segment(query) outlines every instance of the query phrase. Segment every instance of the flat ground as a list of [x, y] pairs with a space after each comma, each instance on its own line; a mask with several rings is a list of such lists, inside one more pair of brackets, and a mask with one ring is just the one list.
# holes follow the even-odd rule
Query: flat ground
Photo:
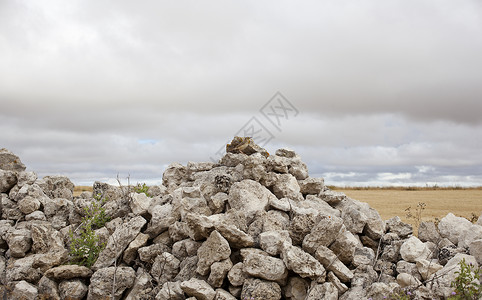
[[[469, 219], [480, 216], [482, 212], [482, 188], [465, 189], [425, 188], [353, 188], [346, 189], [334, 187], [329, 187], [335, 190], [343, 192], [348, 196], [359, 201], [368, 203], [380, 213], [381, 217], [386, 220], [398, 215], [405, 222], [415, 225], [416, 218], [407, 218], [407, 213], [406, 209], [410, 207], [411, 214], [416, 216], [417, 210], [419, 203], [424, 203], [425, 207], [421, 212], [421, 217], [422, 221], [433, 221], [437, 218], [440, 219], [447, 215], [447, 213], [451, 212], [458, 216], [465, 217]], [[74, 191], [74, 195], [78, 195], [83, 191], [92, 191], [92, 187], [86, 186], [77, 186]]]
[[403, 221], [415, 225], [415, 218], [407, 218], [407, 213], [406, 209], [410, 207], [411, 214], [416, 216], [417, 208], [420, 203], [424, 203], [425, 207], [421, 212], [421, 217], [422, 221], [434, 221], [436, 218], [441, 219], [450, 212], [458, 216], [465, 217], [469, 219], [480, 216], [482, 212], [482, 188], [466, 189], [429, 189], [420, 188], [412, 190], [399, 188], [385, 189], [376, 188], [370, 189], [350, 189], [334, 188], [335, 190], [343, 192], [348, 196], [353, 199], [368, 203], [380, 213], [381, 217], [385, 220], [389, 219], [395, 216], [399, 216]]

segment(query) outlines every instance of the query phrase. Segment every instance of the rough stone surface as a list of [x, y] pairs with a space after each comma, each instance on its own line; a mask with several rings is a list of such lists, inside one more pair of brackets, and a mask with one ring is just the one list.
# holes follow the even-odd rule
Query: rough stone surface
[[349, 282], [353, 278], [353, 274], [337, 257], [330, 249], [324, 246], [319, 246], [315, 253], [315, 258], [322, 263], [325, 268], [329, 271], [331, 271], [343, 282]]
[[232, 209], [241, 210], [245, 211], [246, 215], [252, 216], [258, 211], [263, 211], [267, 209], [269, 205], [270, 199], [276, 198], [267, 188], [263, 186], [259, 183], [250, 179], [235, 183], [230, 188], [228, 202]]
[[19, 157], [7, 149], [5, 148], [1, 148], [0, 151], [0, 169], [2, 170], [13, 171], [22, 172], [20, 171], [25, 171], [26, 167], [25, 166], [21, 161]]
[[321, 263], [312, 256], [298, 247], [287, 244], [285, 244], [282, 249], [281, 258], [282, 256], [283, 261], [288, 269], [296, 273], [301, 277], [304, 278], [308, 277], [314, 279], [321, 276], [325, 273], [325, 270]]
[[275, 282], [267, 281], [259, 279], [255, 279], [249, 278], [244, 283], [241, 294], [241, 299], [266, 300], [277, 300], [281, 299], [281, 289], [279, 285]]
[[453, 244], [457, 245], [459, 241], [459, 236], [463, 236], [461, 235], [472, 226], [472, 223], [466, 219], [462, 217], [456, 217], [453, 213], [448, 213], [445, 217], [441, 219], [438, 225], [438, 229], [440, 234], [443, 238], [448, 238]]
[[14, 289], [11, 295], [12, 299], [36, 299], [38, 294], [38, 289], [33, 285], [23, 280], [15, 284], [15, 285]]
[[243, 271], [247, 274], [251, 276], [260, 278], [272, 281], [281, 281], [287, 278], [288, 274], [288, 270], [286, 269], [285, 265], [281, 259], [273, 257], [266, 255], [251, 253], [244, 259], [243, 264]]
[[92, 271], [88, 268], [84, 266], [74, 265], [63, 265], [61, 266], [55, 267], [48, 270], [45, 274], [48, 278], [59, 281], [62, 280], [66, 280], [76, 278], [84, 278], [92, 276]]
[[306, 298], [306, 300], [337, 300], [338, 298], [338, 291], [335, 286], [331, 283], [327, 282], [328, 283], [318, 284], [310, 288], [309, 292]]
[[313, 255], [319, 246], [330, 246], [340, 234], [342, 230], [343, 224], [343, 220], [335, 216], [321, 216], [319, 221], [309, 234], [305, 236], [304, 240], [302, 245], [304, 250]]
[[218, 231], [213, 231], [207, 240], [200, 247], [197, 252], [198, 260], [199, 258], [198, 265], [196, 271], [202, 275], [208, 275], [211, 265], [215, 262], [220, 261], [226, 259], [231, 255], [231, 250], [228, 242]]
[[190, 279], [181, 283], [181, 289], [189, 296], [195, 297], [196, 299], [203, 300], [213, 300], [216, 295], [216, 293], [214, 289], [206, 282], [202, 280], [194, 278]]
[[426, 244], [422, 243], [417, 237], [413, 236], [406, 241], [401, 245], [400, 252], [402, 258], [406, 261], [411, 262], [415, 262], [420, 259], [426, 259], [430, 256], [430, 251]]
[[133, 286], [136, 276], [135, 272], [132, 268], [128, 267], [109, 267], [107, 268], [102, 268], [96, 271], [91, 277], [87, 299], [89, 300], [100, 299], [104, 299], [108, 297], [112, 296], [113, 286], [114, 280], [115, 278], [115, 284], [114, 295], [113, 295], [115, 299], [120, 299], [125, 290], [130, 288]]
[[433, 222], [421, 222], [418, 231], [418, 237], [422, 242], [426, 242], [429, 241], [438, 244], [439, 242], [442, 238], [436, 226]]
[[63, 281], [59, 284], [58, 288], [59, 290], [61, 299], [77, 300], [81, 300], [84, 298], [88, 291], [88, 287], [80, 280], [66, 280], [68, 281]]
[[13, 171], [4, 170], [0, 169], [0, 193], [8, 193], [13, 186], [17, 183], [17, 177]]
[[153, 278], [161, 285], [167, 282], [172, 281], [179, 272], [180, 262], [178, 259], [168, 252], [164, 252], [156, 257], [153, 264], [150, 272]]

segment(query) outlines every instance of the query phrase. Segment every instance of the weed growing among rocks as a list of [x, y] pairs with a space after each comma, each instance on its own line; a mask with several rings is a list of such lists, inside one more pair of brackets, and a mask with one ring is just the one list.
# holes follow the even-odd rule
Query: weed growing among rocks
[[454, 294], [448, 299], [457, 300], [461, 299], [466, 300], [475, 300], [479, 299], [482, 295], [482, 286], [480, 283], [480, 276], [482, 272], [482, 268], [478, 268], [471, 264], [467, 264], [463, 258], [459, 263], [461, 270], [454, 273], [458, 274], [455, 280], [451, 283], [451, 287], [455, 287], [455, 291], [451, 294]]
[[[98, 195], [96, 195], [90, 206], [84, 208], [85, 214], [79, 227], [73, 232], [72, 228], [69, 232], [70, 242], [71, 240], [69, 253], [71, 263], [85, 266], [90, 268], [94, 264], [103, 248], [105, 247], [105, 244], [99, 242], [99, 238], [95, 233], [95, 229], [101, 228], [109, 221], [109, 217], [105, 213], [105, 209], [101, 206], [104, 204], [105, 200]], [[76, 236], [75, 232], [80, 229], [80, 235]]]

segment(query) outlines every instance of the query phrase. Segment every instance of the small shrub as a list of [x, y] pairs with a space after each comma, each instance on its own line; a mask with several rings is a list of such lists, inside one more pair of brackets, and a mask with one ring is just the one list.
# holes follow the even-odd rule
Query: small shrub
[[411, 219], [415, 220], [416, 229], [418, 229], [422, 219], [422, 213], [424, 209], [425, 211], [426, 205], [427, 204], [420, 202], [419, 202], [416, 208], [414, 213], [412, 213], [411, 208], [412, 207], [407, 207], [409, 208], [405, 209], [407, 219]]
[[[476, 300], [482, 298], [482, 286], [480, 283], [480, 276], [482, 273], [482, 268], [477, 268], [471, 264], [467, 264], [464, 259], [459, 263], [460, 267], [460, 271], [454, 272], [458, 275], [455, 280], [451, 283], [451, 287], [456, 288], [452, 295], [449, 299], [453, 300], [457, 300], [461, 299], [466, 300]], [[479, 280], [479, 283], [475, 282]]]
[[99, 242], [99, 238], [95, 233], [95, 229], [103, 227], [105, 223], [109, 221], [109, 217], [105, 215], [105, 210], [102, 206], [105, 201], [98, 195], [96, 195], [90, 206], [84, 208], [85, 214], [79, 227], [80, 234], [77, 238], [72, 228], [69, 232], [70, 241], [71, 241], [69, 251], [71, 263], [85, 266], [90, 268], [96, 261], [100, 253], [106, 245]]
[[146, 196], [151, 197], [148, 193], [149, 188], [145, 183], [139, 184], [141, 183], [136, 183], [138, 184], [134, 187], [134, 191], [137, 193], [144, 193]]

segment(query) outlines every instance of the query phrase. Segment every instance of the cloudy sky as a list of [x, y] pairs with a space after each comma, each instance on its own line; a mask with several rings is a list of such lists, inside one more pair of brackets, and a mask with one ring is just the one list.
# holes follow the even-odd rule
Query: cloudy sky
[[261, 1], [155, 1], [57, 0], [41, 1], [2, 0], [0, 4], [0, 145], [18, 154], [28, 169], [40, 175], [66, 174], [77, 185], [89, 185], [96, 180], [112, 182], [117, 175], [135, 182], [160, 183], [163, 171], [170, 162], [207, 161], [218, 158], [219, 150], [236, 134], [254, 133], [269, 152], [285, 146], [294, 149], [308, 165], [311, 176], [324, 177], [327, 184], [350, 185], [482, 185], [482, 3], [478, 0], [389, 0]]

